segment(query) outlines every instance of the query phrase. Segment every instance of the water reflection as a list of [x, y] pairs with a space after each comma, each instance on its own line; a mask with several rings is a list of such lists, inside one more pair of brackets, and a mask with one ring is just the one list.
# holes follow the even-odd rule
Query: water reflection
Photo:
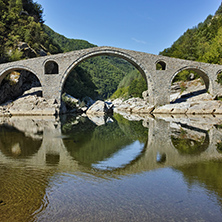
[[110, 169], [112, 170], [117, 168], [121, 168], [125, 166], [131, 162], [139, 157], [143, 150], [144, 146], [145, 145], [139, 142], [140, 141], [136, 141], [131, 144], [118, 151], [106, 159], [102, 161], [100, 161], [94, 164], [92, 164], [92, 167], [95, 168], [105, 170]]
[[131, 163], [135, 159], [140, 156], [144, 148], [144, 146], [147, 140], [148, 130], [143, 128], [141, 122], [135, 122], [124, 124], [124, 119], [120, 116], [115, 116], [119, 121], [113, 118], [113, 121], [100, 126], [97, 126], [91, 121], [87, 118], [73, 119], [69, 119], [68, 123], [64, 124], [62, 130], [63, 135], [65, 135], [63, 142], [67, 150], [73, 158], [73, 159], [77, 160], [79, 164], [89, 167], [93, 167], [99, 169], [103, 169], [105, 170], [119, 168]]
[[40, 148], [42, 142], [42, 138], [34, 138], [27, 136], [22, 132], [11, 126], [7, 125], [0, 125], [0, 148], [2, 153], [6, 156], [12, 158], [27, 158], [37, 153]]
[[[150, 218], [154, 221], [175, 220], [182, 221], [186, 219], [183, 214], [184, 210], [190, 215], [190, 220], [205, 220], [200, 214], [197, 219], [195, 212], [188, 206], [195, 204], [195, 211], [199, 203], [198, 210], [201, 212], [203, 202], [201, 198], [205, 198], [209, 212], [221, 208], [222, 190], [222, 175], [220, 171], [222, 164], [222, 155], [220, 151], [220, 146], [222, 139], [222, 119], [216, 118], [201, 120], [184, 117], [151, 118], [147, 118], [142, 121], [129, 121], [119, 115], [115, 115], [111, 119], [103, 119], [99, 125], [86, 117], [68, 116], [58, 119], [40, 119], [36, 117], [0, 119], [0, 221], [47, 221], [53, 219], [53, 221], [71, 221], [75, 218], [86, 221], [113, 220], [117, 221], [127, 217], [127, 221], [145, 221]], [[190, 200], [186, 199], [192, 186], [201, 193], [202, 197], [193, 195]], [[206, 218], [216, 221], [222, 218], [219, 212], [215, 212], [214, 217], [209, 213]], [[159, 211], [166, 216], [160, 217]], [[218, 202], [212, 201], [215, 197]], [[172, 190], [176, 192], [172, 195]]]
[[207, 131], [202, 129], [190, 126], [186, 124], [179, 124], [180, 128], [175, 128], [171, 130], [172, 136], [171, 134], [171, 139], [174, 146], [179, 152], [181, 154], [197, 155], [204, 151], [208, 148], [209, 144], [209, 136]]

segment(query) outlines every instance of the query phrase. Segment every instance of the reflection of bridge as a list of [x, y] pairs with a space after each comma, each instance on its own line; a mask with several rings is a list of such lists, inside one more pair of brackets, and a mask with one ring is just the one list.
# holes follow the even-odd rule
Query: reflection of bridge
[[[222, 139], [222, 132], [213, 127], [209, 130], [201, 130], [195, 127], [189, 126], [189, 133], [199, 134], [197, 133], [200, 132], [208, 137], [209, 136], [208, 146], [204, 151], [199, 154], [193, 155], [185, 154], [187, 155], [180, 154], [178, 150], [174, 146], [171, 139], [171, 134], [172, 130], [170, 122], [167, 122], [163, 120], [159, 120], [149, 119], [149, 123], [148, 140], [140, 157], [131, 162], [123, 168], [114, 169], [113, 171], [105, 171], [105, 173], [116, 175], [122, 175], [133, 174], [165, 167], [176, 167], [217, 158], [222, 158], [222, 154], [218, 153], [216, 143]], [[26, 136], [35, 138], [36, 134], [42, 141], [41, 146], [37, 152], [31, 156], [23, 159], [22, 164], [26, 164], [29, 166], [34, 166], [38, 168], [44, 168], [51, 167], [51, 164], [56, 164], [56, 169], [63, 172], [68, 170], [70, 172], [83, 171], [87, 171], [90, 169], [87, 169], [71, 156], [64, 145], [61, 130], [60, 122], [53, 120], [55, 119], [39, 120], [16, 118], [14, 117], [4, 122], [12, 126], [19, 130], [24, 132]], [[21, 161], [9, 156], [6, 156], [0, 151], [0, 162], [4, 164], [21, 164]], [[36, 133], [40, 131], [44, 131], [41, 137]], [[157, 160], [160, 156], [161, 161]], [[184, 128], [181, 124], [180, 127]]]
[[[214, 96], [222, 94], [222, 90], [220, 86], [216, 81], [218, 73], [222, 72], [222, 66], [178, 59], [156, 55], [117, 48], [109, 47], [96, 47], [94, 48], [86, 49], [72, 52], [25, 60], [3, 64], [0, 65], [0, 83], [7, 74], [13, 70], [26, 70], [31, 72], [37, 76], [42, 86], [43, 92], [43, 96], [47, 99], [55, 98], [59, 104], [61, 100], [61, 94], [63, 86], [67, 77], [73, 68], [74, 68], [83, 61], [91, 57], [103, 55], [109, 55], [123, 58], [132, 64], [139, 70], [146, 80], [148, 86], [149, 96], [149, 103], [153, 105], [162, 105], [170, 102], [170, 88], [172, 80], [180, 71], [188, 69], [195, 71], [203, 78], [207, 90]], [[157, 70], [157, 65], [161, 66], [163, 70]]]

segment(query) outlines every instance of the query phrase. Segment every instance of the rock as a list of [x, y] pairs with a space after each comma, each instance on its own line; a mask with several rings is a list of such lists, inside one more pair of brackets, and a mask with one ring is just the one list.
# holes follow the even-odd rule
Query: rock
[[79, 108], [83, 111], [81, 112], [85, 113], [86, 112], [88, 108], [86, 106], [84, 107]]
[[79, 104], [79, 100], [70, 95], [66, 93], [62, 96], [69, 100], [69, 102], [76, 104], [75, 105]]
[[124, 99], [122, 98], [118, 98], [114, 100], [113, 99], [112, 104], [115, 106], [113, 107], [117, 107], [123, 103]]
[[93, 112], [93, 115], [89, 114], [87, 114], [87, 117], [94, 123], [98, 126], [104, 125], [106, 123], [105, 120], [104, 115], [99, 115], [99, 116], [94, 114]]
[[194, 80], [195, 76], [194, 73], [190, 73], [189, 78], [189, 80]]
[[219, 109], [221, 105], [221, 102], [219, 101], [210, 101], [206, 102], [202, 101], [198, 103], [191, 103], [191, 105], [189, 109], [188, 109], [186, 113], [189, 114], [211, 114], [215, 113], [216, 110], [220, 110]]
[[154, 108], [154, 106], [149, 105], [147, 102], [140, 98], [131, 98], [123, 102], [119, 105], [114, 107], [114, 112], [119, 113], [125, 112], [128, 113], [128, 112], [131, 113], [146, 114], [151, 113]]
[[145, 90], [142, 94], [142, 98], [143, 96], [144, 101], [148, 102], [149, 100], [149, 94], [147, 89], [146, 92]]
[[19, 98], [12, 102], [3, 104], [0, 109], [1, 114], [0, 115], [8, 115], [12, 116], [21, 115], [27, 116], [28, 115], [41, 115], [39, 116], [48, 115], [56, 115], [59, 111], [59, 106], [56, 101], [52, 99], [48, 101], [41, 97], [37, 96], [39, 91], [39, 88], [34, 88], [34, 89], [27, 91], [21, 96]]
[[32, 58], [36, 57], [38, 56], [35, 50], [30, 47], [26, 42], [19, 42], [18, 45], [18, 49], [23, 52], [24, 52], [25, 57]]
[[106, 113], [112, 113], [113, 111], [113, 106], [109, 106], [103, 101], [99, 100], [97, 101], [91, 106], [89, 108], [86, 112], [87, 115], [104, 115]]

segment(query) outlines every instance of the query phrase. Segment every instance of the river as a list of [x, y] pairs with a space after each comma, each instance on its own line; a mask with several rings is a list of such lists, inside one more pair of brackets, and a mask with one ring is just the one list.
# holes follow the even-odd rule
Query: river
[[120, 115], [116, 114], [112, 117], [92, 119], [83, 116], [41, 117], [22, 117], [0, 118], [0, 221], [59, 221], [96, 221], [136, 221], [140, 222], [145, 221], [222, 221], [222, 116], [167, 116], [147, 117], [139, 121], [130, 121]]

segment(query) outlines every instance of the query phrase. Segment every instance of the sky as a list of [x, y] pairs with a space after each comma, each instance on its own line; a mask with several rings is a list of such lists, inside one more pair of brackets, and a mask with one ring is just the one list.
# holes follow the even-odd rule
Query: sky
[[82, 39], [99, 46], [109, 46], [138, 51], [156, 54], [171, 46], [188, 28], [193, 28], [206, 19], [209, 14], [214, 15], [221, 3], [221, 0], [145, 0], [37, 0], [37, 3], [42, 5], [44, 12], [43, 12], [45, 23], [56, 32], [72, 39]]

